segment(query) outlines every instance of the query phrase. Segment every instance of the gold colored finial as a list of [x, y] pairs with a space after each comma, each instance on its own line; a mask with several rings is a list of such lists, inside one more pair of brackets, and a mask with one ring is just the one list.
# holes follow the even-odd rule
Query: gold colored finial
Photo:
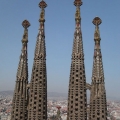
[[94, 36], [94, 40], [96, 41], [100, 41], [102, 39], [100, 37], [99, 26], [102, 22], [102, 21], [99, 17], [95, 17], [93, 20], [93, 24], [96, 26]]
[[27, 29], [30, 25], [29, 21], [25, 20], [22, 22], [22, 26], [25, 28], [23, 36], [22, 43], [28, 42], [28, 30]]

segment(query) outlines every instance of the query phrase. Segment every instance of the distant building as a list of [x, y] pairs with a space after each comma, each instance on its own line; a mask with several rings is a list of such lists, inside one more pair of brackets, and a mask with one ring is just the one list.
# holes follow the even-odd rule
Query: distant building
[[1, 115], [1, 119], [0, 120], [8, 120], [8, 116], [6, 115]]

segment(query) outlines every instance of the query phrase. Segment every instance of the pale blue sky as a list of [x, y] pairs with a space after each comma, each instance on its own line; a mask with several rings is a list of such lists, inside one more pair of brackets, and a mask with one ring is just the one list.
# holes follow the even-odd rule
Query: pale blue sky
[[[95, 16], [99, 16], [102, 20], [103, 23], [100, 26], [101, 41], [101, 45], [103, 60], [103, 64], [105, 77], [105, 81], [107, 96], [111, 96], [120, 98], [120, 9], [119, 4], [120, 6], [120, 0], [83, 0], [83, 4], [81, 7], [81, 16], [82, 20], [81, 22], [82, 26], [83, 42], [85, 58], [86, 81], [91, 84], [92, 68], [93, 62], [94, 40], [93, 41], [94, 35], [94, 31], [95, 27], [92, 23], [92, 21]], [[18, 64], [22, 46], [21, 41], [23, 33], [23, 28], [21, 24], [24, 19], [28, 19], [31, 24], [29, 28], [29, 34], [28, 53], [29, 75], [29, 81], [31, 77], [31, 75], [36, 39], [38, 32], [39, 25], [38, 18], [39, 20], [40, 10], [38, 4], [41, 0], [0, 0], [0, 61], [0, 90], [13, 90], [15, 85], [16, 75]], [[45, 0], [48, 6], [45, 10], [46, 14], [45, 15], [46, 22], [45, 23], [46, 45], [47, 55], [47, 71], [48, 91], [53, 92], [61, 92], [66, 93], [68, 92], [68, 88], [70, 69], [72, 49], [74, 32], [75, 28], [75, 21], [74, 17], [75, 11], [75, 7], [73, 4], [74, 0]]]

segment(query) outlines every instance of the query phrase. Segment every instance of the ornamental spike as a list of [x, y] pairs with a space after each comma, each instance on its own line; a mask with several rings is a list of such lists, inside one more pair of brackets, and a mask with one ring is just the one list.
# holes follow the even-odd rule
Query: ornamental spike
[[78, 23], [79, 24], [81, 20], [80, 11], [80, 6], [82, 5], [82, 1], [80, 0], [75, 0], [74, 3], [75, 7], [76, 5], [76, 10], [75, 17], [76, 23]]
[[23, 36], [22, 43], [27, 42], [28, 42], [28, 29], [27, 29], [30, 25], [29, 21], [25, 20], [22, 22], [22, 26], [24, 27], [24, 32]]
[[48, 7], [47, 6], [46, 2], [42, 0], [39, 4], [39, 6], [41, 9], [40, 17], [39, 22], [45, 22], [45, 13], [44, 8]]
[[100, 41], [102, 39], [100, 37], [99, 26], [102, 22], [102, 21], [99, 17], [95, 17], [93, 20], [93, 24], [95, 25], [95, 29], [94, 38], [95, 41]]
[[81, 6], [83, 4], [82, 0], [75, 0], [74, 3], [75, 6]]

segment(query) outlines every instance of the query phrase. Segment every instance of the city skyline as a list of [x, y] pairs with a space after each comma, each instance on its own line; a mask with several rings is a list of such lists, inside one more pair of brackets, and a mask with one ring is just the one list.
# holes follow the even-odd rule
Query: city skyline
[[[102, 20], [102, 24], [100, 27], [100, 32], [102, 41], [101, 42], [103, 61], [104, 70], [107, 95], [108, 96], [120, 97], [119, 93], [120, 89], [119, 84], [120, 86], [120, 80], [119, 82], [120, 77], [119, 73], [120, 69], [120, 57], [119, 53], [120, 49], [119, 45], [120, 43], [119, 38], [120, 40], [119, 31], [119, 21], [120, 19], [118, 10], [120, 10], [119, 5], [120, 1], [117, 0], [113, 2], [106, 1], [100, 0], [102, 1], [97, 1], [93, 0], [90, 4], [88, 1], [83, 1], [83, 4], [81, 8], [82, 25], [83, 43], [85, 59], [85, 63], [86, 81], [87, 83], [91, 83], [92, 71], [93, 59], [94, 37], [94, 26], [92, 23], [92, 21], [95, 16], [99, 16]], [[1, 75], [0, 76], [0, 91], [5, 90], [13, 90], [15, 85], [16, 75], [18, 65], [19, 57], [21, 50], [21, 42], [22, 38], [23, 30], [21, 26], [21, 22], [25, 19], [29, 20], [31, 24], [29, 31], [28, 38], [29, 39], [28, 46], [28, 58], [29, 78], [29, 82], [31, 77], [35, 46], [39, 23], [38, 21], [40, 12], [39, 8], [37, 6], [40, 0], [35, 1], [37, 2], [29, 1], [29, 3], [26, 1], [7, 2], [2, 0], [0, 3], [0, 15], [2, 16], [0, 24], [0, 33], [1, 31], [0, 40], [0, 53], [1, 57], [0, 68]], [[73, 5], [74, 1], [70, 0], [63, 1], [58, 1], [52, 0], [52, 2], [45, 0], [47, 2], [48, 6], [46, 10], [46, 21], [45, 30], [46, 38], [47, 65], [48, 91], [57, 92], [67, 93], [68, 89], [69, 78], [71, 59], [73, 39], [74, 37], [74, 30], [75, 22], [74, 17], [75, 9]]]

